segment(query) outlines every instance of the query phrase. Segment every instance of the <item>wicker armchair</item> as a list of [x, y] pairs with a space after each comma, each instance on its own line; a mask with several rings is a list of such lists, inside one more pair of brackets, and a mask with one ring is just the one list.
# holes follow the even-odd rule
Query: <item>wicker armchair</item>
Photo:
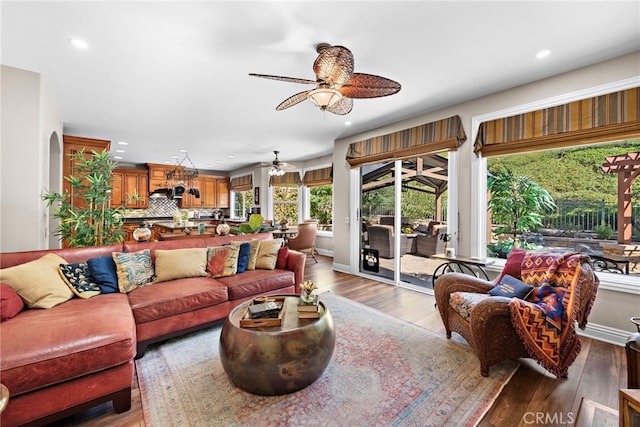
[[[471, 276], [460, 273], [447, 273], [438, 278], [435, 285], [435, 296], [438, 309], [445, 327], [447, 338], [451, 338], [451, 333], [455, 332], [463, 336], [479, 359], [481, 375], [488, 376], [490, 366], [504, 360], [531, 357], [528, 351], [513, 325], [509, 305], [511, 298], [499, 297], [492, 297], [481, 300], [475, 306], [468, 319], [460, 315], [450, 303], [450, 295], [455, 292], [466, 292], [486, 294], [497, 284], [497, 279], [493, 281], [487, 281]], [[577, 318], [581, 327], [585, 325], [599, 282], [593, 271], [589, 259], [581, 262], [580, 276], [578, 280], [580, 284], [579, 300], [577, 306]], [[566, 378], [566, 372], [561, 375]]]
[[[379, 257], [384, 258], [392, 258], [394, 255], [394, 227], [389, 225], [372, 225], [367, 228], [368, 233], [369, 245], [371, 249], [378, 250]], [[400, 235], [401, 242], [400, 255], [403, 255], [411, 251], [411, 241], [409, 241], [406, 235], [402, 234]]]

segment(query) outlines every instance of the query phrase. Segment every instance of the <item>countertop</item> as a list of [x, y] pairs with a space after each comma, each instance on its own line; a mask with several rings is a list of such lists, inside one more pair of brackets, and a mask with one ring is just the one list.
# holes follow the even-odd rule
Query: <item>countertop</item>
[[[157, 225], [173, 230], [182, 230], [186, 228], [197, 228], [199, 224], [203, 224], [203, 220], [198, 221], [189, 221], [182, 225], [174, 225], [173, 221], [162, 221], [156, 222], [152, 225]], [[213, 228], [217, 227], [217, 224], [204, 223], [205, 228]]]

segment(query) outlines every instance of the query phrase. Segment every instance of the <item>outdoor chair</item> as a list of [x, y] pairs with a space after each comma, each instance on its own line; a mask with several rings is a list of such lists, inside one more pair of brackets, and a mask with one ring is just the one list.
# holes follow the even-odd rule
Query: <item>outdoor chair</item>
[[[504, 360], [520, 358], [531, 358], [557, 377], [566, 377], [570, 366], [580, 350], [580, 341], [575, 329], [575, 324], [584, 329], [597, 292], [599, 281], [593, 270], [588, 256], [575, 253], [559, 253], [513, 250], [500, 277], [491, 282], [460, 273], [448, 273], [439, 277], [435, 284], [436, 303], [445, 327], [447, 339], [453, 331], [464, 337], [479, 359], [481, 375], [488, 376], [490, 366]], [[516, 297], [517, 290], [523, 291]]]
[[427, 256], [444, 253], [445, 242], [441, 236], [447, 233], [447, 225], [436, 224], [431, 227], [431, 233], [425, 234], [418, 234], [416, 238], [416, 251], [418, 255]]
[[[367, 230], [368, 231], [369, 247], [378, 251], [379, 258], [393, 258], [395, 246], [394, 233], [394, 227], [390, 225], [370, 225]], [[401, 234], [400, 239], [401, 242], [400, 255], [403, 255], [407, 253], [411, 250], [411, 242], [406, 235]]]
[[315, 255], [316, 250], [315, 245], [315, 241], [318, 227], [318, 223], [314, 221], [306, 221], [297, 225], [298, 232], [296, 236], [288, 238], [287, 245], [290, 249], [305, 253], [311, 256], [317, 264], [318, 261]]

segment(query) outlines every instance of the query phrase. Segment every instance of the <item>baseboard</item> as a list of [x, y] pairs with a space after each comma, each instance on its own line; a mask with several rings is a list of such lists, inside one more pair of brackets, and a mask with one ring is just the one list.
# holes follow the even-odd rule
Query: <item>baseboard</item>
[[352, 274], [351, 267], [350, 265], [346, 264], [339, 264], [334, 262], [332, 265], [333, 270], [344, 273], [348, 274]]
[[580, 335], [619, 346], [625, 346], [626, 341], [633, 332], [613, 328], [597, 324], [589, 323], [584, 330], [577, 329]]
[[333, 257], [333, 251], [331, 250], [316, 248], [316, 252], [320, 255], [329, 257]]

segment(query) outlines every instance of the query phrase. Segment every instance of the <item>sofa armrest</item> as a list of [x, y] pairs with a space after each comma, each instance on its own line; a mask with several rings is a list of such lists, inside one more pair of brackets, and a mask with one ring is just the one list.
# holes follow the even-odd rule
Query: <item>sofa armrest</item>
[[298, 295], [300, 292], [300, 286], [304, 279], [304, 273], [306, 258], [306, 254], [293, 250], [289, 250], [287, 261], [287, 270], [294, 272], [295, 276], [295, 291]]

